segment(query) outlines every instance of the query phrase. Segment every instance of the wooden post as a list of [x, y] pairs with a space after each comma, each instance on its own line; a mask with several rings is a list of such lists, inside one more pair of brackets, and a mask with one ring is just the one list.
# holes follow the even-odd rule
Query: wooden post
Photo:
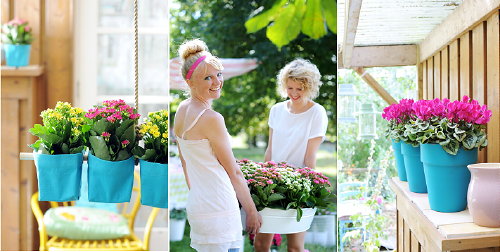
[[353, 70], [360, 75], [360, 76], [368, 85], [374, 89], [374, 91], [378, 93], [389, 105], [397, 103], [397, 101], [379, 84], [368, 72], [367, 73], [363, 67], [357, 67], [353, 69]]

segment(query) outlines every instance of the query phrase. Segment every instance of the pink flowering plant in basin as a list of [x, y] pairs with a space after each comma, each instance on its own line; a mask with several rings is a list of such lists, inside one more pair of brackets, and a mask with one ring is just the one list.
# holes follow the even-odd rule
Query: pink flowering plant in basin
[[486, 105], [480, 105], [477, 100], [470, 99], [468, 96], [464, 96], [461, 101], [451, 101], [447, 99], [421, 100], [414, 103], [412, 107], [416, 117], [411, 119], [411, 123], [405, 125], [405, 135], [412, 141], [416, 141], [421, 144], [433, 143], [441, 145], [446, 152], [452, 155], [456, 155], [459, 149], [462, 148], [469, 150], [479, 147], [481, 149], [487, 146], [486, 125], [492, 116], [492, 112], [488, 109]]
[[312, 208], [316, 207], [321, 208], [327, 207], [329, 203], [333, 200], [333, 196], [331, 192], [331, 185], [326, 176], [309, 168], [296, 168], [284, 163], [276, 163], [271, 161], [263, 163], [259, 163], [244, 159], [238, 162], [247, 181], [253, 201], [259, 211], [266, 207], [280, 209], [297, 209], [297, 221], [300, 221], [302, 214], [302, 208]]
[[390, 105], [384, 109], [382, 117], [389, 122], [388, 128], [386, 132], [386, 136], [396, 142], [403, 141], [413, 145], [418, 145], [418, 142], [411, 140], [405, 132], [406, 128], [406, 125], [412, 123], [410, 122], [416, 118], [413, 108], [414, 100], [410, 99], [402, 99], [399, 103]]
[[119, 161], [129, 159], [132, 155], [132, 149], [137, 146], [138, 140], [136, 136], [135, 126], [140, 116], [133, 107], [129, 106], [122, 100], [109, 100], [102, 103], [89, 110], [85, 116], [94, 122], [90, 131], [89, 146], [90, 152], [95, 156], [101, 159], [109, 161]]

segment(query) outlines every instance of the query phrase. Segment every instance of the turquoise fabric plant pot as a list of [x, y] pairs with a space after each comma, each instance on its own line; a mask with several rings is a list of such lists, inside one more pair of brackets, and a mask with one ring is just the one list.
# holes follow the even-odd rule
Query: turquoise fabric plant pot
[[405, 143], [406, 142], [401, 142], [401, 148], [404, 159], [404, 162], [410, 191], [417, 193], [427, 193], [427, 188], [424, 171], [423, 165], [421, 161], [420, 146], [414, 148], [413, 145]]
[[81, 177], [82, 173], [83, 155], [82, 153], [74, 154], [63, 154], [55, 155], [41, 154], [34, 152], [34, 160], [35, 162], [38, 180], [39, 201], [53, 201], [60, 202], [71, 201], [79, 199], [80, 195]]
[[140, 160], [141, 193], [141, 204], [159, 208], [168, 208], [168, 164], [164, 164], [149, 162], [144, 160]]
[[30, 55], [30, 51], [31, 45], [22, 45], [8, 44], [4, 44], [5, 55], [6, 59], [6, 65], [9, 66], [17, 67], [26, 66], [29, 64]]
[[398, 142], [395, 142], [395, 141], [391, 139], [392, 145], [392, 147], [394, 151], [395, 156], [396, 166], [398, 172], [398, 176], [401, 181], [407, 181], [407, 177], [403, 155], [401, 151], [401, 145], [402, 141]]
[[90, 202], [121, 203], [130, 201], [132, 191], [134, 176], [134, 158], [133, 156], [126, 160], [120, 161], [109, 161], [100, 159], [89, 153], [88, 158], [88, 198]]
[[439, 144], [423, 144], [421, 147], [421, 158], [424, 168], [428, 192], [429, 203], [432, 210], [440, 212], [457, 212], [465, 210], [467, 206], [467, 191], [471, 176], [469, 171], [467, 165], [477, 163], [478, 148], [471, 150], [460, 149], [456, 155], [452, 155], [445, 152]]

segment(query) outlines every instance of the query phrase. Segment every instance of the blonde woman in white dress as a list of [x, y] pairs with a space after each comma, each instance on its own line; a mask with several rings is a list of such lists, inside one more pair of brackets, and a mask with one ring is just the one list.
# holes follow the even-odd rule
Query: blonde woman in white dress
[[188, 220], [191, 227], [191, 247], [201, 252], [217, 252], [238, 251], [242, 240], [242, 226], [238, 200], [247, 214], [246, 221], [247, 232], [257, 233], [261, 225], [261, 218], [252, 200], [244, 176], [236, 162], [231, 149], [229, 135], [225, 126], [224, 119], [219, 113], [211, 109], [212, 100], [219, 99], [223, 85], [222, 65], [219, 59], [210, 54], [206, 45], [203, 41], [195, 39], [184, 43], [179, 50], [179, 54], [183, 61], [182, 74], [190, 89], [191, 98], [182, 101], [177, 110], [174, 121], [174, 130], [178, 143], [180, 156], [189, 192], [187, 207]]
[[[312, 100], [317, 97], [321, 83], [320, 79], [321, 77], [319, 70], [315, 65], [304, 59], [296, 59], [288, 64], [281, 70], [277, 77], [279, 94], [289, 100], [275, 104], [271, 109], [268, 123], [270, 128], [269, 133], [269, 141], [267, 149], [265, 153], [265, 161], [286, 162], [296, 167], [303, 167], [316, 168], [316, 154], [326, 135], [328, 120], [325, 108]], [[289, 252], [300, 252], [304, 251], [304, 244], [305, 232], [299, 233], [287, 234], [287, 246]], [[262, 233], [258, 233], [255, 238], [254, 247], [256, 252], [268, 252], [272, 244], [273, 234]]]

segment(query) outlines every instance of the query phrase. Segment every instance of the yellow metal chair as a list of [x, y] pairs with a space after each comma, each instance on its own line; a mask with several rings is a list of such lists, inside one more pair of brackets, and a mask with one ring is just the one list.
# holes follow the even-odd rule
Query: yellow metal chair
[[[145, 227], [143, 240], [142, 241], [134, 234], [134, 224], [136, 215], [140, 207], [140, 192], [140, 179], [138, 174], [134, 172], [134, 176], [137, 181], [137, 185], [133, 187], [133, 192], [137, 192], [137, 196], [131, 210], [127, 211], [129, 207], [127, 203], [121, 203], [119, 208], [121, 213], [128, 221], [130, 231], [130, 235], [121, 238], [108, 240], [73, 240], [55, 236], [49, 238], [43, 220], [44, 215], [40, 208], [38, 198], [38, 192], [33, 194], [31, 200], [31, 207], [39, 226], [40, 244], [40, 251], [106, 251], [145, 251], [149, 250], [149, 241], [153, 224], [160, 209], [154, 207], [149, 216]], [[51, 208], [62, 206], [73, 206], [75, 202], [50, 202]]]

